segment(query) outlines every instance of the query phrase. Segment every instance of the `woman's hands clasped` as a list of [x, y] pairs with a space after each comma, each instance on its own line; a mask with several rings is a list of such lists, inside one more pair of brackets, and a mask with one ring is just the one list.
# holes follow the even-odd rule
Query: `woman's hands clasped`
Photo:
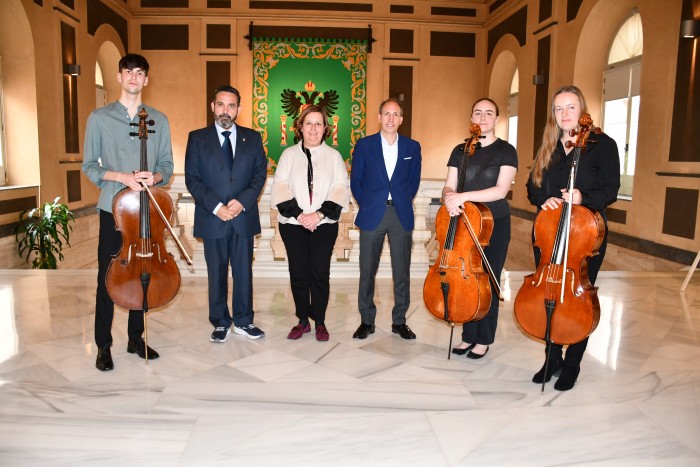
[[468, 201], [468, 192], [456, 193], [458, 192], [448, 192], [443, 195], [444, 204], [449, 213], [452, 217], [461, 215], [463, 211], [463, 206], [466, 201]]
[[297, 218], [297, 220], [303, 227], [312, 232], [316, 230], [321, 220], [317, 212], [313, 212], [306, 214], [300, 214]]

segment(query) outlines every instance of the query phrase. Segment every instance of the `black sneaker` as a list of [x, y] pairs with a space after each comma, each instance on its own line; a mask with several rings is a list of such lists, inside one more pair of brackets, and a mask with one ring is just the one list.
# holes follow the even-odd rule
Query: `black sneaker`
[[225, 343], [230, 335], [232, 329], [224, 327], [216, 327], [214, 331], [211, 335], [210, 340], [212, 342]]
[[241, 335], [244, 335], [250, 339], [258, 339], [265, 336], [265, 333], [253, 324], [248, 324], [250, 325], [239, 327], [234, 325], [234, 333]]

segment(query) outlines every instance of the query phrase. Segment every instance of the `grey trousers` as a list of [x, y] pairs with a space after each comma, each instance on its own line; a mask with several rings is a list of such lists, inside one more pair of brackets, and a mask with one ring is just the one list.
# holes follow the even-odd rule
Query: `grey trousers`
[[368, 325], [374, 324], [377, 310], [374, 300], [375, 279], [386, 234], [389, 239], [392, 274], [394, 285], [394, 305], [392, 311], [392, 324], [398, 325], [406, 323], [406, 315], [410, 302], [410, 267], [412, 244], [412, 231], [405, 230], [398, 219], [393, 206], [387, 206], [386, 211], [378, 227], [374, 230], [360, 230], [360, 273], [358, 297], [358, 306], [362, 322]]

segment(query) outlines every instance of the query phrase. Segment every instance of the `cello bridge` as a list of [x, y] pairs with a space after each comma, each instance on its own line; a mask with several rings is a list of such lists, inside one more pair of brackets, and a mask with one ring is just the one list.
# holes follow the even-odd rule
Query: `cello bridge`
[[541, 284], [543, 280], [549, 284], [561, 284], [561, 278], [560, 274], [551, 272], [551, 263], [543, 269], [539, 277], [532, 281], [533, 286], [537, 287]]
[[153, 254], [152, 252], [146, 253], [137, 252], [136, 255], [138, 257], [145, 258], [149, 258], [153, 256]]

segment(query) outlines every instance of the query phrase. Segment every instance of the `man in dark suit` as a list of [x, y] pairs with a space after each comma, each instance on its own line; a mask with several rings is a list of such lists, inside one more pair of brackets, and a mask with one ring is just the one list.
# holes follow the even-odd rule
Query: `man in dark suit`
[[[209, 319], [215, 329], [211, 336], [211, 342], [225, 342], [230, 334], [232, 324], [234, 333], [244, 335], [251, 339], [257, 339], [264, 336], [264, 332], [254, 325], [252, 277], [252, 265], [254, 236], [261, 232], [258, 209], [258, 198], [265, 184], [267, 171], [267, 162], [259, 132], [234, 124], [239, 111], [240, 93], [234, 88], [227, 85], [216, 89], [211, 106], [215, 119], [215, 125], [193, 131], [189, 135], [185, 158], [185, 180], [188, 190], [195, 200], [194, 236], [203, 239], [204, 251], [208, 274], [209, 296]], [[227, 306], [229, 262], [232, 270], [233, 284], [232, 315]]]
[[360, 228], [360, 277], [358, 297], [358, 304], [362, 322], [352, 337], [364, 339], [375, 331], [376, 306], [374, 302], [375, 278], [385, 237], [389, 237], [390, 251], [394, 289], [394, 306], [392, 312], [392, 331], [405, 339], [415, 339], [415, 335], [406, 324], [406, 314], [410, 301], [410, 263], [414, 222], [413, 200], [419, 188], [421, 167], [421, 151], [419, 143], [409, 138], [398, 135], [398, 130], [403, 120], [403, 111], [399, 101], [387, 98], [380, 106], [378, 119], [381, 125], [381, 132], [361, 139], [357, 143], [353, 153], [351, 177], [351, 191], [360, 208], [354, 224]]

